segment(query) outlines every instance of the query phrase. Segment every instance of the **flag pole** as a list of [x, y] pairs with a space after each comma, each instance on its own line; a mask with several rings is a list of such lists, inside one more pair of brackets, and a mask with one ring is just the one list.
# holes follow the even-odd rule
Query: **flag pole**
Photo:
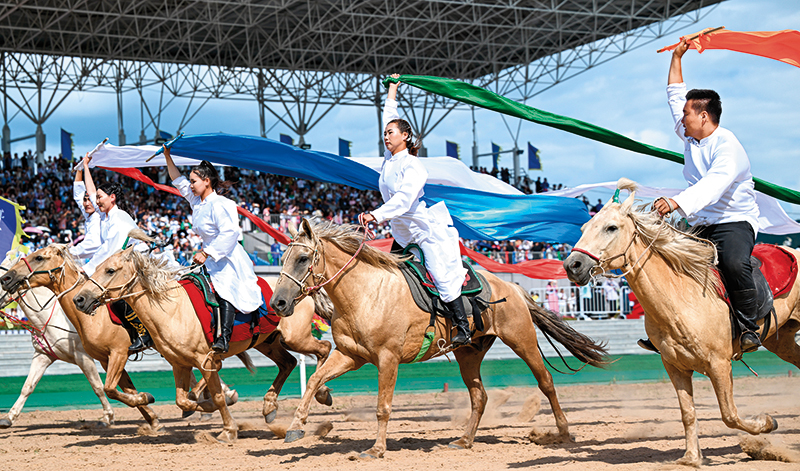
[[163, 153], [163, 149], [164, 147], [169, 148], [171, 148], [174, 143], [181, 138], [184, 137], [184, 132], [181, 132], [179, 135], [168, 141], [163, 144], [163, 147], [160, 147], [152, 156], [148, 158], [145, 162], [149, 162], [154, 158], [159, 155]]
[[[109, 141], [109, 138], [105, 138], [102, 142], [98, 144], [95, 148], [88, 153], [90, 160], [92, 156], [103, 146]], [[73, 171], [74, 172], [78, 170], [82, 164], [82, 162], [79, 162], [74, 166]]]
[[[726, 28], [723, 26], [713, 28], [708, 28], [693, 35], [685, 38], [690, 41], [691, 41], [696, 39], [702, 35], [706, 35]], [[667, 50], [673, 46], [668, 46], [657, 50], [657, 54], [663, 52]]]

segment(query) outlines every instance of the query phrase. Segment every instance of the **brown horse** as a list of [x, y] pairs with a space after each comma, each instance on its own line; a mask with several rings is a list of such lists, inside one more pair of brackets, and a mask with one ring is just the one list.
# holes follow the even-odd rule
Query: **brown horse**
[[[659, 349], [663, 363], [677, 393], [686, 437], [686, 451], [679, 463], [698, 466], [703, 462], [699, 445], [693, 395], [692, 376], [695, 371], [709, 377], [718, 401], [723, 421], [727, 426], [753, 434], [767, 433], [777, 429], [777, 422], [767, 414], [747, 419], [741, 419], [734, 404], [731, 359], [741, 355], [739, 343], [732, 333], [728, 306], [717, 293], [718, 278], [711, 271], [715, 262], [715, 249], [711, 243], [681, 232], [665, 222], [655, 212], [643, 213], [632, 209], [636, 184], [624, 178], [617, 183], [619, 188], [631, 191], [631, 195], [622, 203], [610, 202], [583, 227], [583, 235], [564, 264], [570, 279], [580, 284], [587, 284], [595, 274], [615, 269], [623, 269], [630, 287], [646, 312], [645, 329], [652, 343]], [[800, 347], [795, 342], [795, 334], [800, 328], [800, 319], [798, 279], [790, 291], [774, 299], [777, 322], [772, 323], [763, 346], [788, 362], [800, 368]], [[796, 258], [800, 253], [792, 250]]]
[[[154, 398], [150, 393], [137, 392], [129, 375], [124, 368], [128, 358], [128, 348], [131, 344], [129, 335], [123, 327], [112, 323], [105, 306], [99, 307], [99, 315], [92, 317], [85, 316], [77, 310], [73, 302], [64, 299], [63, 295], [72, 290], [80, 287], [86, 281], [75, 265], [72, 257], [67, 251], [68, 246], [61, 244], [53, 244], [18, 260], [0, 280], [3, 289], [10, 293], [22, 288], [43, 286], [60, 295], [59, 300], [64, 312], [78, 333], [86, 351], [91, 357], [99, 361], [107, 373], [103, 389], [106, 395], [111, 399], [117, 400], [130, 407], [137, 407], [145, 419], [155, 431], [161, 426], [155, 413], [148, 405], [154, 402]], [[118, 384], [123, 391], [117, 390]]]
[[[195, 313], [191, 300], [183, 288], [174, 279], [175, 272], [165, 268], [164, 262], [135, 251], [131, 248], [117, 253], [98, 266], [89, 283], [85, 284], [73, 298], [75, 305], [82, 311], [91, 313], [98, 307], [113, 299], [125, 298], [150, 333], [156, 348], [172, 366], [176, 385], [176, 403], [184, 411], [202, 410], [207, 411], [219, 410], [223, 420], [223, 431], [218, 438], [224, 441], [234, 441], [237, 437], [238, 428], [227, 407], [221, 391], [218, 371], [221, 366], [220, 360], [254, 348], [275, 362], [279, 369], [279, 373], [264, 398], [264, 416], [268, 423], [274, 418], [277, 407], [277, 398], [283, 385], [296, 364], [296, 360], [284, 346], [284, 342], [292, 349], [301, 353], [316, 355], [319, 363], [324, 363], [330, 350], [329, 342], [318, 341], [311, 336], [311, 321], [315, 308], [313, 300], [307, 299], [299, 308], [301, 315], [298, 321], [306, 327], [290, 322], [283, 330], [287, 332], [287, 338], [282, 337], [280, 329], [268, 334], [259, 334], [255, 339], [231, 342], [228, 353], [220, 356], [213, 353]], [[192, 367], [200, 369], [213, 402], [208, 404], [191, 400], [189, 393]], [[327, 388], [315, 397], [322, 403], [330, 405], [331, 401]]]
[[[273, 294], [271, 305], [280, 316], [292, 316], [296, 299], [306, 293], [311, 285], [322, 279], [332, 280], [325, 288], [335, 308], [331, 326], [336, 347], [327, 362], [312, 375], [286, 437], [286, 442], [302, 438], [311, 400], [317, 388], [328, 381], [368, 363], [376, 365], [379, 371], [378, 434], [375, 445], [361, 456], [382, 457], [386, 448], [386, 434], [399, 363], [411, 363], [421, 349], [430, 315], [417, 307], [406, 282], [398, 267], [399, 257], [364, 245], [354, 261], [335, 279], [331, 279], [358, 251], [361, 240], [356, 225], [337, 226], [327, 222], [311, 223], [306, 219], [284, 257], [284, 268]], [[526, 362], [551, 405], [560, 437], [568, 440], [568, 423], [558, 401], [551, 376], [545, 367], [537, 347], [536, 326], [566, 346], [579, 360], [595, 364], [602, 362], [605, 349], [559, 320], [554, 314], [542, 309], [517, 285], [503, 281], [488, 272], [482, 272], [492, 289], [492, 301], [505, 300], [486, 310], [484, 331], [475, 333], [472, 344], [453, 351], [471, 399], [472, 412], [463, 436], [450, 445], [470, 449], [487, 400], [480, 374], [480, 365], [488, 349], [498, 337]], [[448, 345], [451, 330], [448, 322], [436, 319], [434, 344], [421, 360], [426, 360], [440, 353], [437, 345]]]

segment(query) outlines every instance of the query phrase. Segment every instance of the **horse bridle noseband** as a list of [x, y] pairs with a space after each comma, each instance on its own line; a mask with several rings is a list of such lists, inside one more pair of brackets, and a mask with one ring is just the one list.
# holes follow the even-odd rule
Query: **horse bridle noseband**
[[[125, 290], [131, 287], [136, 282], [137, 276], [136, 270], [128, 281], [116, 287], [107, 288], [99, 283], [91, 277], [88, 277], [88, 281], [92, 283], [102, 291], [97, 298], [100, 304], [110, 303], [139, 294], [144, 291], [133, 293], [123, 294]], [[120, 295], [116, 297], [111, 297], [107, 295], [114, 290], [120, 290]]]

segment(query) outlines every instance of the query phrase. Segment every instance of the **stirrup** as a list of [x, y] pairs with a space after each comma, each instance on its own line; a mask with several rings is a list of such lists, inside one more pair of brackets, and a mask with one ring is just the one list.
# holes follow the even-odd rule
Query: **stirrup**
[[740, 338], [740, 346], [743, 353], [749, 353], [757, 351], [761, 345], [761, 343], [757, 335], [753, 332], [747, 331], [742, 334]]
[[463, 340], [458, 337], [462, 334], [459, 332], [451, 340], [451, 348], [454, 349], [471, 344], [471, 337], [469, 334], [463, 335]]

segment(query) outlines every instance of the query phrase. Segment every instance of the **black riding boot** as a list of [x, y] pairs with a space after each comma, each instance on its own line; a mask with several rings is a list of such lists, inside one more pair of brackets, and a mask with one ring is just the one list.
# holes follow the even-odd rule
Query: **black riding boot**
[[457, 334], [451, 338], [451, 343], [452, 347], [455, 348], [472, 343], [471, 342], [471, 338], [468, 318], [464, 308], [462, 296], [445, 304], [454, 316], [452, 321], [457, 330]]
[[128, 350], [128, 354], [135, 354], [153, 346], [153, 343], [149, 333], [131, 307], [123, 300], [119, 300], [113, 303], [113, 308], [120, 318], [124, 327], [128, 333], [131, 340], [131, 345]]
[[219, 309], [218, 330], [220, 334], [216, 339], [211, 349], [218, 353], [227, 353], [229, 349], [229, 344], [231, 337], [236, 310], [232, 304], [226, 300], [218, 297], [219, 305]]
[[757, 293], [756, 289], [744, 289], [746, 290], [730, 291], [729, 295], [734, 311], [736, 317], [742, 329], [742, 334], [740, 338], [740, 345], [743, 353], [749, 353], [757, 350], [761, 345], [758, 334], [759, 328], [755, 321], [757, 314]]

